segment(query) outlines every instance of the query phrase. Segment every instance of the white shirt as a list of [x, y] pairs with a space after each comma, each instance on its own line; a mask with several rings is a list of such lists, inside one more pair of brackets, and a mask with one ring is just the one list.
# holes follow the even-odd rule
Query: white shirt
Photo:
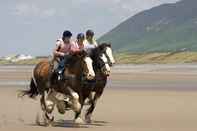
[[88, 52], [90, 52], [90, 51], [98, 46], [96, 41], [94, 40], [93, 39], [93, 43], [91, 43], [87, 40], [84, 40], [84, 50]]

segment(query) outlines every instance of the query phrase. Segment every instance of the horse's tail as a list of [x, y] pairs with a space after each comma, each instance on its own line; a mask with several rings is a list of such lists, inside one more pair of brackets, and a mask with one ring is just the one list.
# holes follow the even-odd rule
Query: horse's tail
[[30, 85], [30, 89], [28, 90], [24, 90], [20, 91], [20, 92], [19, 96], [22, 97], [27, 95], [28, 96], [33, 99], [37, 96], [39, 95], [39, 94], [36, 82], [35, 81], [32, 77], [31, 79]]

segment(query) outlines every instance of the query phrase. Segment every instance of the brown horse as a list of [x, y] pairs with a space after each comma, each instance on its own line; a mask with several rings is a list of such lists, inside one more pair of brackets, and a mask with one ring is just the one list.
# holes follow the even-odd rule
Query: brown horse
[[[42, 62], [38, 63], [34, 69], [33, 74], [30, 85], [30, 90], [26, 91], [22, 91], [23, 95], [27, 95], [32, 98], [39, 95], [41, 96], [40, 101], [42, 109], [43, 110], [46, 122], [45, 124], [49, 124], [53, 121], [53, 117], [51, 117], [51, 114], [54, 108], [56, 100], [58, 100], [60, 95], [64, 96], [62, 97], [61, 102], [65, 99], [70, 98], [72, 102], [71, 108], [76, 112], [77, 115], [81, 110], [81, 106], [79, 98], [83, 98], [80, 95], [81, 90], [80, 86], [82, 77], [86, 79], [93, 79], [95, 75], [94, 70], [93, 72], [92, 62], [91, 58], [88, 56], [86, 52], [82, 51], [72, 55], [71, 59], [69, 59], [69, 66], [65, 72], [64, 71], [65, 76], [71, 76], [70, 79], [63, 80], [51, 85], [50, 79], [51, 73], [50, 75], [51, 69], [52, 69], [48, 60], [40, 61]], [[59, 92], [55, 94], [58, 96], [45, 95], [48, 91], [50, 95], [51, 94], [52, 90]], [[76, 115], [75, 120], [78, 116]], [[68, 95], [70, 97], [65, 97]], [[65, 113], [63, 112], [59, 111], [61, 112], [59, 113]]]
[[[77, 92], [79, 95], [79, 100], [81, 107], [79, 111], [77, 113], [75, 110], [75, 122], [79, 123], [83, 123], [83, 121], [81, 118], [81, 111], [85, 101], [91, 93], [92, 91], [96, 91], [95, 98], [91, 100], [91, 104], [94, 104], [95, 106], [95, 102], [94, 102], [99, 95], [100, 97], [102, 93], [104, 88], [107, 81], [107, 76], [109, 76], [110, 70], [110, 66], [108, 65], [112, 65], [114, 63], [113, 59], [112, 62], [107, 60], [109, 59], [106, 56], [107, 49], [111, 47], [110, 46], [109, 44], [101, 44], [96, 48], [91, 51], [91, 57], [93, 61], [93, 66], [95, 71], [97, 71], [97, 75], [96, 73], [97, 78], [94, 80], [92, 80], [82, 79], [81, 83], [78, 86], [79, 90], [80, 88], [79, 92]], [[69, 110], [68, 108], [62, 108], [65, 107], [63, 102], [60, 104], [56, 104], [60, 106], [57, 106], [60, 113], [64, 114], [65, 113], [64, 109]], [[49, 93], [48, 97], [51, 97], [55, 102], [54, 98], [55, 100], [54, 96], [56, 96], [58, 92], [57, 91], [53, 91]], [[73, 108], [70, 109], [73, 110]]]

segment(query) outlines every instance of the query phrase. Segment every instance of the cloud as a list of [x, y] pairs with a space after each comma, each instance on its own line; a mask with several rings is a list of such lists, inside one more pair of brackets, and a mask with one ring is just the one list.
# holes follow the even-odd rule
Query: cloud
[[125, 4], [123, 4], [122, 3], [121, 8], [127, 10], [131, 12], [132, 10], [132, 9], [129, 5]]
[[55, 15], [56, 13], [56, 9], [54, 8], [44, 8], [40, 7], [34, 3], [20, 3], [16, 4], [14, 8], [12, 10], [12, 14], [19, 16], [31, 16], [31, 17], [33, 16], [36, 17], [34, 16], [38, 17], [36, 16], [43, 17], [50, 17]]
[[109, 8], [109, 12], [110, 11], [114, 14], [115, 14], [120, 17], [119, 18], [123, 20], [127, 19], [127, 18], [132, 16], [141, 11], [149, 9], [156, 6], [160, 5], [164, 3], [174, 3], [178, 1], [181, 1], [179, 0], [109, 0], [108, 2], [109, 6], [111, 3], [111, 8]]
[[42, 15], [48, 17], [54, 16], [56, 14], [56, 10], [52, 8], [50, 9], [44, 10], [42, 11]]
[[30, 14], [32, 15], [33, 14], [37, 14], [37, 13], [39, 9], [34, 5], [30, 5], [25, 3], [19, 3], [21, 4], [17, 4], [16, 7], [15, 6], [12, 13], [16, 15], [23, 16]]
[[[110, 30], [126, 19], [134, 15], [139, 12], [153, 7], [164, 3], [175, 2], [179, 0], [57, 0], [59, 1], [51, 0], [8, 0], [6, 1], [0, 0], [0, 14], [2, 18], [0, 26], [1, 29], [0, 34], [2, 36], [1, 43], [7, 43], [2, 45], [2, 49], [6, 45], [8, 49], [2, 50], [5, 52], [0, 52], [0, 54], [9, 54], [8, 52], [25, 52], [38, 55], [39, 54], [48, 54], [54, 46], [53, 43], [58, 35], [60, 35], [64, 29], [70, 29], [75, 35], [79, 32], [83, 32], [89, 28], [95, 30], [96, 37], [98, 37]], [[15, 34], [11, 40], [10, 38], [10, 32], [13, 32]], [[16, 44], [17, 48], [12, 48], [12, 43]], [[46, 50], [41, 50], [41, 48], [46, 48]], [[36, 47], [40, 47], [39, 49]]]
[[118, 3], [121, 8], [130, 12], [131, 13], [133, 13], [133, 10], [135, 14], [136, 13], [142, 10], [151, 8], [155, 6], [157, 6], [164, 3], [174, 3], [180, 0], [169, 0], [164, 2], [164, 0], [131, 0], [133, 1], [129, 0], [124, 0], [124, 2], [121, 1], [121, 3]]

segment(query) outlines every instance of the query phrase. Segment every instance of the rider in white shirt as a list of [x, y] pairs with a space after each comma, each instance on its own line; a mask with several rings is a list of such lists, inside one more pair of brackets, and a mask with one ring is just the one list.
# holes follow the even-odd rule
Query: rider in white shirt
[[87, 30], [86, 33], [86, 39], [84, 41], [84, 50], [88, 51], [88, 52], [92, 50], [90, 49], [93, 49], [97, 47], [98, 45], [94, 37], [94, 32], [91, 30]]

